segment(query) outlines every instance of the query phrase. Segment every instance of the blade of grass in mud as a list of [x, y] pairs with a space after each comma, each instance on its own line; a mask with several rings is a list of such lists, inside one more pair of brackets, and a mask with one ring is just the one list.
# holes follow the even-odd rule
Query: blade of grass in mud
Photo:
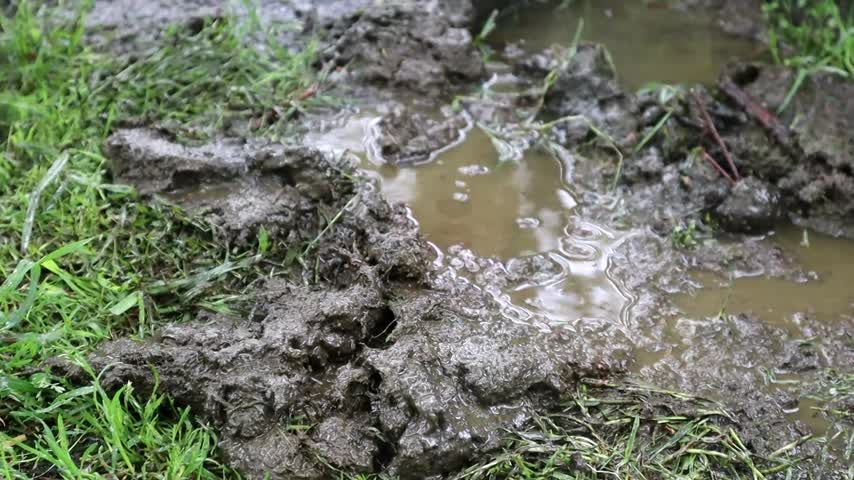
[[772, 55], [775, 61], [796, 69], [796, 75], [784, 100], [778, 109], [778, 113], [785, 111], [808, 77], [822, 71], [849, 78], [854, 76], [854, 15], [850, 15], [854, 9], [848, 6], [848, 14], [845, 18], [840, 10], [842, 6], [833, 0], [819, 0], [812, 2], [791, 2], [784, 0], [774, 0], [763, 3], [763, 10], [769, 25], [768, 38]]

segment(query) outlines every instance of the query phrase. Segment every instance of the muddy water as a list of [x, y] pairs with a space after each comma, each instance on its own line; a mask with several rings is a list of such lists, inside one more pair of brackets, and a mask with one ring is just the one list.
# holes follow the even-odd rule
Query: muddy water
[[[803, 282], [769, 278], [761, 275], [730, 279], [708, 274], [695, 276], [703, 287], [694, 293], [675, 296], [674, 302], [685, 315], [695, 318], [705, 318], [723, 313], [751, 312], [764, 322], [787, 331], [791, 337], [809, 341], [811, 332], [803, 330], [802, 320], [804, 313], [823, 323], [846, 329], [854, 312], [854, 242], [825, 236], [793, 227], [785, 227], [769, 240], [781, 248], [788, 255], [794, 258], [807, 274]], [[824, 405], [813, 398], [799, 397], [797, 405], [787, 411], [788, 418], [807, 424], [815, 434], [824, 434], [832, 423], [816, 412]], [[785, 374], [757, 387], [773, 393], [776, 389], [793, 392], [797, 397], [797, 387], [802, 379], [796, 374]], [[642, 361], [635, 367], [640, 369], [654, 360], [640, 355]]]
[[[406, 203], [426, 239], [436, 247], [440, 263], [477, 282], [485, 267], [473, 259], [491, 258], [507, 271], [536, 261], [549, 267], [536, 270], [522, 282], [510, 282], [492, 290], [514, 319], [570, 328], [585, 325], [620, 322], [627, 336], [655, 337], [653, 332], [631, 332], [631, 292], [626, 292], [611, 271], [612, 254], [632, 232], [615, 231], [582, 217], [577, 206], [580, 200], [573, 188], [570, 167], [546, 152], [529, 151], [521, 162], [501, 164], [489, 138], [476, 128], [469, 131], [463, 142], [441, 153], [433, 162], [415, 167], [396, 167], [371, 163], [366, 145], [376, 114], [364, 113], [307, 140], [310, 144], [329, 149], [354, 153], [390, 200]], [[569, 43], [579, 18], [585, 18], [584, 38], [608, 45], [624, 84], [633, 88], [649, 82], [714, 82], [722, 65], [734, 57], [746, 58], [757, 55], [755, 44], [724, 36], [710, 20], [634, 2], [599, 0], [574, 2], [562, 10], [544, 6], [527, 10], [516, 18], [507, 19], [491, 39], [497, 43], [525, 38], [529, 48], [540, 48], [552, 43]], [[796, 314], [807, 313], [823, 323], [854, 315], [854, 243], [812, 234], [786, 227], [770, 238], [808, 271], [805, 282], [770, 279], [755, 271], [735, 280], [700, 274], [694, 278], [703, 289], [671, 298], [681, 313], [658, 340], [670, 346], [650, 354], [638, 350], [632, 368], [636, 373], [661, 361], [663, 356], [676, 356], [703, 338], [677, 334], [679, 318], [702, 319], [724, 312], [753, 312], [763, 322], [796, 335], [802, 332]], [[828, 422], [813, 413], [816, 401], [804, 397], [788, 413], [791, 419], [802, 421], [819, 434], [827, 430]], [[769, 391], [795, 384], [799, 376], [777, 377], [783, 383], [763, 385], [756, 385]]]
[[556, 44], [566, 45], [571, 43], [581, 19], [583, 22], [582, 39], [603, 44], [609, 49], [621, 81], [627, 88], [634, 89], [651, 82], [676, 83], [709, 83], [717, 78], [722, 66], [734, 58], [747, 59], [761, 55], [762, 51], [755, 43], [744, 39], [723, 35], [710, 15], [694, 15], [665, 8], [666, 2], [650, 2], [615, 0], [575, 0], [573, 1], [536, 3], [505, 18], [489, 39], [497, 46], [523, 39], [528, 49], [537, 50]]
[[529, 151], [521, 163], [499, 163], [497, 152], [486, 135], [475, 128], [463, 144], [449, 150], [434, 163], [417, 168], [380, 168], [382, 187], [388, 198], [408, 204], [426, 238], [444, 252], [472, 251], [478, 257], [494, 257], [503, 261], [510, 269], [537, 254], [554, 267], [503, 292], [516, 308], [515, 314], [524, 318], [538, 318], [552, 325], [570, 325], [586, 321], [600, 322], [618, 320], [627, 300], [608, 276], [609, 257], [623, 236], [575, 215], [576, 200], [569, 188], [570, 180], [568, 167], [546, 152]]
[[778, 279], [771, 279], [760, 276], [750, 276], [733, 280], [720, 278], [712, 275], [698, 275], [698, 280], [706, 287], [691, 295], [680, 296], [675, 299], [678, 307], [691, 316], [702, 317], [715, 315], [721, 312], [752, 312], [770, 324], [795, 332], [793, 316], [797, 313], [810, 313], [823, 322], [832, 322], [839, 319], [841, 314], [854, 314], [854, 242], [833, 238], [788, 226], [770, 240], [796, 259], [807, 272], [809, 280], [801, 283]]
[[464, 142], [445, 151], [432, 163], [415, 167], [377, 165], [369, 161], [365, 146], [374, 118], [362, 116], [322, 135], [309, 138], [309, 142], [321, 147], [358, 154], [363, 160], [362, 166], [378, 181], [384, 194], [390, 201], [401, 202], [408, 206], [424, 237], [436, 247], [441, 262], [467, 276], [476, 276], [481, 268], [464, 259], [475, 257], [494, 259], [510, 272], [535, 258], [545, 269], [494, 294], [508, 305], [508, 313], [521, 320], [536, 320], [550, 325], [572, 327], [580, 322], [611, 322], [624, 317], [629, 300], [609, 274], [610, 257], [626, 236], [576, 215], [577, 200], [571, 190], [570, 167], [545, 151], [529, 150], [522, 162], [500, 162], [495, 148], [486, 134], [476, 128], [469, 131]]

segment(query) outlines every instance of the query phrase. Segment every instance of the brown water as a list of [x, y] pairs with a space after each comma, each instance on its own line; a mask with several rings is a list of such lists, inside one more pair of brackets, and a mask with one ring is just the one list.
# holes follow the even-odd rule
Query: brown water
[[573, 0], [575, 1], [536, 3], [505, 18], [489, 39], [495, 46], [524, 39], [527, 50], [539, 50], [555, 44], [570, 45], [580, 22], [583, 18], [582, 39], [604, 44], [609, 50], [622, 82], [627, 88], [634, 89], [651, 82], [674, 83], [711, 83], [716, 79], [722, 66], [734, 58], [748, 59], [760, 56], [764, 50], [755, 43], [746, 39], [724, 35], [710, 15], [695, 15], [634, 0]]
[[771, 239], [806, 270], [809, 281], [798, 282], [760, 277], [749, 277], [731, 280], [711, 275], [697, 275], [698, 280], [707, 287], [693, 294], [678, 297], [674, 300], [680, 309], [692, 316], [701, 317], [716, 315], [720, 312], [752, 312], [770, 324], [786, 329], [794, 330], [794, 313], [808, 313], [825, 322], [832, 322], [839, 319], [841, 313], [854, 314], [854, 242], [809, 232], [789, 226]]
[[[854, 314], [854, 242], [822, 235], [788, 226], [769, 240], [798, 262], [807, 273], [807, 281], [797, 282], [760, 276], [735, 279], [728, 279], [709, 274], [697, 275], [697, 279], [705, 287], [692, 294], [677, 295], [674, 299], [675, 304], [689, 317], [702, 318], [725, 313], [752, 312], [764, 322], [787, 331], [791, 337], [809, 340], [813, 333], [803, 329], [802, 314], [808, 314], [818, 321], [839, 328], [850, 328]], [[823, 404], [814, 398], [799, 397], [797, 406], [786, 412], [789, 419], [801, 421], [818, 434], [826, 432], [832, 423], [818, 412]], [[779, 389], [793, 393], [797, 396], [801, 377], [796, 374], [778, 375], [771, 383], [756, 386], [771, 391]], [[635, 367], [642, 368], [644, 363], [653, 363], [655, 358], [639, 356], [645, 360]]]
[[[570, 188], [569, 166], [545, 151], [529, 150], [522, 162], [501, 162], [488, 136], [476, 127], [468, 132], [465, 142], [447, 150], [432, 163], [416, 167], [402, 168], [370, 163], [366, 147], [373, 117], [362, 117], [326, 133], [309, 137], [309, 143], [339, 151], [347, 150], [363, 157], [363, 165], [379, 183], [384, 194], [390, 201], [406, 203], [425, 238], [435, 246], [447, 265], [454, 252], [471, 252], [474, 256], [495, 258], [512, 268], [529, 257], [539, 255], [552, 267], [527, 281], [495, 294], [501, 300], [509, 303], [517, 317], [538, 319], [551, 325], [572, 326], [580, 322], [606, 322], [623, 316], [628, 299], [607, 272], [611, 255], [625, 236], [579, 218], [575, 211], [578, 202]], [[472, 266], [464, 273], [477, 273]]]

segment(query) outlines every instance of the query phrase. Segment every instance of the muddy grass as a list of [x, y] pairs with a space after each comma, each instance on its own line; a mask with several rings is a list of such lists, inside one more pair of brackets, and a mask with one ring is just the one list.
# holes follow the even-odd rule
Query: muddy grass
[[[689, 274], [698, 270], [735, 277], [750, 273], [803, 282], [810, 276], [797, 262], [761, 235], [787, 222], [854, 239], [853, 83], [828, 74], [814, 75], [799, 89], [772, 129], [757, 112], [774, 112], [784, 103], [795, 74], [782, 67], [753, 63], [730, 66], [721, 75], [720, 88], [663, 87], [635, 94], [625, 89], [604, 46], [586, 43], [534, 52], [513, 44], [494, 52], [488, 64], [472, 34], [493, 2], [435, 2], [423, 5], [332, 2], [260, 4], [257, 11], [265, 21], [301, 21], [303, 30], [280, 31], [277, 40], [296, 50], [319, 38], [318, 81], [288, 97], [292, 109], [253, 112], [196, 139], [164, 120], [133, 119], [113, 128], [102, 148], [114, 182], [132, 186], [149, 202], [171, 202], [215, 229], [222, 249], [273, 249], [270, 273], [245, 279], [245, 309], [214, 312], [195, 309], [184, 322], [165, 325], [145, 340], [122, 338], [101, 343], [87, 359], [106, 392], [130, 383], [139, 391], [166, 393], [218, 431], [223, 460], [249, 478], [327, 478], [336, 474], [387, 474], [399, 477], [517, 478], [533, 471], [595, 478], [603, 472], [632, 475], [696, 474], [708, 478], [845, 478], [846, 454], [829, 440], [817, 443], [803, 424], [785, 418], [801, 395], [758, 388], [770, 375], [796, 375], [803, 393], [818, 396], [852, 365], [852, 317], [828, 324], [804, 314], [795, 332], [770, 326], [751, 313], [723, 311], [707, 319], [683, 315], [670, 296], [698, 287]], [[524, 159], [526, 150], [545, 150], [570, 166], [579, 217], [622, 235], [610, 254], [607, 273], [629, 302], [614, 318], [577, 321], [570, 326], [519, 318], [500, 291], [566, 273], [553, 255], [532, 255], [505, 261], [454, 247], [442, 252], [426, 241], [406, 206], [387, 202], [376, 179], [362, 171], [353, 152], [320, 150], [301, 140], [303, 132], [325, 129], [341, 108], [309, 109], [297, 103], [321, 95], [362, 98], [363, 108], [381, 112], [365, 147], [371, 160], [405, 168], [432, 161], [476, 128], [485, 132], [504, 161]], [[159, 5], [129, 10], [120, 2], [96, 2], [90, 19], [94, 44], [115, 52], [138, 54], [162, 37], [166, 21], [203, 35], [204, 19], [223, 15], [214, 5], [198, 10]], [[287, 142], [241, 133], [287, 119]], [[88, 375], [63, 359], [54, 359], [53, 370], [85, 385]], [[850, 397], [834, 397], [825, 407], [847, 426]], [[733, 100], [731, 83], [760, 111]], [[761, 26], [730, 25], [748, 36], [759, 35]]]

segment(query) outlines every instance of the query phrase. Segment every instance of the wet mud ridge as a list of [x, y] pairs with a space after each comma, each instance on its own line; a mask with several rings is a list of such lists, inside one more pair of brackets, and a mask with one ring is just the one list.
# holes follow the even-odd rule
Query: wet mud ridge
[[[630, 345], [615, 332], [591, 330], [590, 335], [615, 336], [608, 349], [591, 349], [581, 336], [572, 337], [512, 323], [490, 296], [465, 283], [433, 280], [428, 269], [431, 253], [402, 208], [389, 206], [372, 185], [351, 180], [358, 173], [345, 161], [309, 149], [221, 142], [199, 147], [181, 146], [151, 130], [118, 131], [106, 144], [118, 178], [147, 193], [168, 191], [189, 209], [219, 225], [237, 242], [253, 241], [260, 225], [276, 236], [298, 244], [325, 227], [317, 223], [322, 211], [346, 210], [321, 243], [317, 255], [319, 283], [311, 287], [274, 279], [260, 289], [255, 314], [248, 319], [203, 314], [191, 323], [164, 328], [155, 339], [145, 343], [123, 340], [108, 343], [89, 359], [96, 369], [107, 368], [101, 382], [113, 388], [130, 381], [142, 388], [153, 388], [152, 367], [159, 371], [159, 387], [213, 421], [222, 431], [225, 456], [244, 472], [260, 478], [269, 471], [281, 478], [322, 478], [329, 473], [316, 465], [316, 455], [345, 472], [371, 472], [386, 467], [406, 479], [458, 471], [478, 453], [501, 445], [501, 427], [517, 426], [537, 410], [554, 404], [579, 378], [612, 374], [623, 368]], [[306, 436], [299, 430], [300, 421], [314, 426]]]
[[[436, 255], [403, 205], [390, 204], [349, 155], [226, 136], [190, 145], [157, 125], [115, 131], [104, 147], [116, 181], [134, 186], [143, 195], [166, 198], [215, 226], [229, 245], [252, 245], [262, 230], [297, 253], [296, 274], [257, 286], [252, 311], [232, 316], [201, 312], [191, 322], [167, 326], [143, 343], [124, 338], [101, 345], [89, 360], [108, 390], [131, 382], [141, 390], [159, 388], [219, 429], [224, 458], [249, 478], [327, 478], [335, 471], [362, 473], [387, 472], [405, 479], [451, 475], [504, 444], [506, 430], [520, 430], [537, 414], [551, 411], [586, 378], [623, 379], [637, 349], [655, 346], [666, 334], [667, 293], [684, 288], [686, 271], [697, 267], [714, 272], [753, 271], [793, 278], [803, 274], [783, 254], [761, 242], [708, 246], [680, 254], [664, 236], [679, 222], [713, 216], [727, 233], [763, 233], [785, 219], [854, 239], [854, 86], [820, 74], [812, 78], [774, 125], [762, 124], [744, 98], [771, 112], [783, 102], [792, 72], [757, 64], [736, 66], [722, 77], [721, 88], [662, 100], [651, 93], [636, 95], [622, 90], [604, 47], [582, 43], [572, 57], [557, 49], [532, 54], [512, 45], [501, 55], [518, 91], [477, 98], [463, 97], [440, 119], [395, 104], [375, 126], [374, 154], [390, 164], [420, 164], [454, 143], [475, 123], [490, 130], [498, 145], [526, 149], [546, 140], [558, 155], [636, 149], [618, 170], [614, 161], [577, 164], [578, 188], [589, 193], [607, 191], [615, 177], [624, 208], [617, 213], [591, 200], [578, 207], [584, 218], [643, 230], [619, 246], [613, 271], [635, 295], [632, 321], [581, 323], [571, 330], [515, 321], [487, 288], [433, 264]], [[307, 30], [284, 41], [303, 42], [310, 33], [323, 32], [322, 64], [337, 71], [335, 88], [376, 98], [400, 95], [437, 108], [478, 87], [490, 74], [469, 31], [476, 20], [502, 2], [433, 1], [375, 6], [373, 2], [291, 2], [260, 6], [286, 19], [301, 19]], [[686, 324], [680, 330], [712, 340], [665, 359], [637, 376], [699, 393], [720, 387], [734, 403], [752, 447], [768, 452], [804, 434], [779, 420], [790, 400], [751, 395], [758, 364], [804, 372], [852, 363], [850, 329], [828, 331], [805, 317], [802, 328], [822, 334], [827, 342], [813, 347], [748, 315], [720, 316]], [[138, 22], [117, 21], [114, 9], [125, 2], [96, 2], [94, 20], [111, 32], [131, 22], [122, 49], [157, 37], [160, 17], [143, 8]], [[740, 177], [729, 181], [696, 153], [698, 146], [722, 163], [730, 154]], [[539, 117], [572, 119], [554, 124], [552, 130], [530, 128]], [[663, 134], [641, 145], [641, 138], [667, 115]], [[734, 355], [719, 359], [719, 345], [741, 345]], [[512, 282], [502, 265], [489, 283]], [[723, 139], [718, 143], [703, 120], [708, 116]], [[178, 12], [171, 19], [191, 24], [194, 18]], [[777, 123], [789, 126], [781, 138], [772, 132]], [[552, 266], [530, 264], [531, 276]], [[472, 259], [473, 265], [495, 265], [484, 259]]]

